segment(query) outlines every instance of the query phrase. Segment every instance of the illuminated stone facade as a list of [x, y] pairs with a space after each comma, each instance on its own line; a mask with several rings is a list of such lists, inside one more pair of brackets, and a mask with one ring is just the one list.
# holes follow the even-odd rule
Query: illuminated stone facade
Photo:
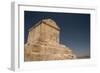
[[72, 50], [68, 47], [62, 44], [60, 44], [60, 31], [61, 29], [57, 26], [56, 22], [51, 19], [44, 19], [40, 21], [35, 25], [31, 28], [29, 30], [28, 39], [26, 45], [25, 43], [24, 53], [24, 57], [25, 59], [23, 60], [28, 61], [37, 61], [52, 60], [58, 60], [71, 59], [75, 59], [76, 57], [72, 52]]

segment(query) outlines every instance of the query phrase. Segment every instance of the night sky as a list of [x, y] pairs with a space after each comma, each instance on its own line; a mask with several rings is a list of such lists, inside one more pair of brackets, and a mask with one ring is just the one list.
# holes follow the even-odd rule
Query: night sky
[[56, 22], [61, 29], [60, 36], [60, 43], [64, 44], [72, 49], [75, 54], [79, 57], [81, 57], [79, 58], [86, 57], [84, 58], [90, 57], [90, 14], [86, 14], [72, 13], [64, 13], [48, 12], [44, 12], [28, 11], [24, 11], [24, 43], [28, 42], [27, 41], [28, 32], [29, 28], [31, 28], [33, 26], [39, 21], [43, 19], [51, 18], [52, 19]]

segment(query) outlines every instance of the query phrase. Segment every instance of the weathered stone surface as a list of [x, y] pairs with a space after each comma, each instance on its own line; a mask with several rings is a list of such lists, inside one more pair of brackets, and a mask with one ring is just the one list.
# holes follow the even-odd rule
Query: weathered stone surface
[[24, 55], [25, 61], [35, 61], [50, 60], [60, 60], [69, 59], [73, 59], [77, 57], [72, 53], [72, 50], [64, 45], [60, 44], [60, 38], [59, 40], [60, 34], [60, 29], [57, 25], [56, 22], [51, 19], [44, 19], [40, 21], [36, 24], [36, 25], [29, 29], [29, 33], [27, 43], [25, 45], [24, 51]]

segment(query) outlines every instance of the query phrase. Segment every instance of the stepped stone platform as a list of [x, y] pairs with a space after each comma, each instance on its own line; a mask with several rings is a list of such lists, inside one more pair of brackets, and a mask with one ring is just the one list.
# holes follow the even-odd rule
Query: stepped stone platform
[[71, 49], [65, 45], [61, 44], [60, 43], [60, 38], [59, 40], [60, 36], [60, 30], [61, 30], [57, 25], [55, 21], [51, 19], [44, 19], [40, 21], [35, 25], [31, 28], [29, 29], [29, 33], [27, 42], [24, 47], [24, 60], [27, 61], [41, 61], [56, 60], [60, 60], [71, 59], [75, 59], [76, 57], [76, 55], [74, 55]]

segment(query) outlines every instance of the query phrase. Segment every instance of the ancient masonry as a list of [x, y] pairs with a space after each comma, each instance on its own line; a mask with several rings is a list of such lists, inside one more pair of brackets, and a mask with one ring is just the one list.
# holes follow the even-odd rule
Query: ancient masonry
[[24, 60], [27, 61], [38, 61], [53, 60], [60, 60], [71, 59], [75, 59], [76, 57], [72, 52], [72, 50], [68, 47], [62, 44], [60, 44], [60, 38], [59, 40], [60, 36], [60, 30], [61, 30], [57, 25], [55, 21], [51, 19], [44, 19], [40, 21], [39, 21], [36, 25], [29, 29], [29, 33], [27, 42], [24, 47]]

